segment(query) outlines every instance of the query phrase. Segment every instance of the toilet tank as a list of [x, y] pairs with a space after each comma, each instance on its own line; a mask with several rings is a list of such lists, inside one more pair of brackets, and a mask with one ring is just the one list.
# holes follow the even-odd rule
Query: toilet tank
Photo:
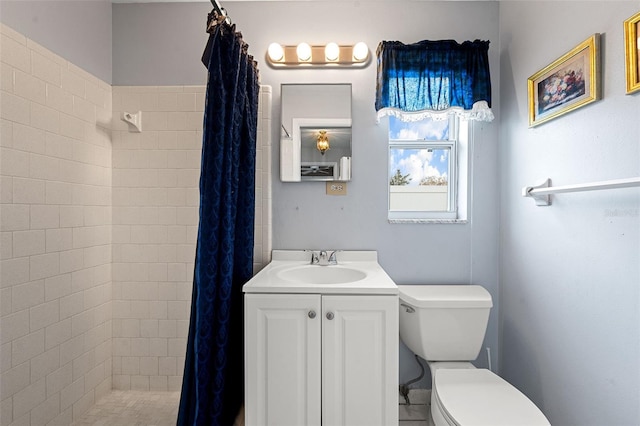
[[400, 338], [414, 353], [429, 361], [474, 361], [478, 356], [485, 334], [492, 302], [490, 293], [480, 285], [399, 285], [400, 320]]

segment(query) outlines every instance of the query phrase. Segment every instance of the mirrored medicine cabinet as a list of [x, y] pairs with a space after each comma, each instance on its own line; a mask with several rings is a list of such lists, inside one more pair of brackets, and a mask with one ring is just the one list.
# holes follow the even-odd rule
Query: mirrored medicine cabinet
[[281, 91], [280, 177], [283, 182], [318, 181], [349, 181], [351, 177], [351, 84], [281, 84]]

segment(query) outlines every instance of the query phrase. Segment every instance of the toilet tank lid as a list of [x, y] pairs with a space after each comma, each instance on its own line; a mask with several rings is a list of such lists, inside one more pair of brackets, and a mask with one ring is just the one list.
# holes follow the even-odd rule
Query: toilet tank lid
[[478, 285], [398, 285], [400, 299], [405, 302], [417, 307], [442, 308], [488, 308], [492, 307], [492, 301], [490, 293], [483, 287]]

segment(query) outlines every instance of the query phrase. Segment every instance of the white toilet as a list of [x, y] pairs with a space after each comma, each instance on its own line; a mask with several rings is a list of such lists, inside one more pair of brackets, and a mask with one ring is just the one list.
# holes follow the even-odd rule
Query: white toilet
[[435, 426], [534, 426], [551, 425], [543, 413], [523, 394], [503, 379], [486, 369], [476, 369], [471, 363], [478, 355], [483, 342], [492, 303], [491, 297], [487, 290], [478, 285], [399, 285], [400, 309], [400, 338], [415, 354], [427, 360], [432, 374], [431, 414]]

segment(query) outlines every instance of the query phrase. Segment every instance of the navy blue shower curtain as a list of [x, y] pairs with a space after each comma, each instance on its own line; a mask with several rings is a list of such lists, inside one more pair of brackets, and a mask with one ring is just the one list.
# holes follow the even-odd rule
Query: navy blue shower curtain
[[242, 285], [252, 277], [253, 263], [255, 196], [255, 162], [258, 101], [258, 71], [252, 57], [247, 54], [247, 46], [233, 25], [217, 24], [210, 35], [207, 51], [208, 61], [208, 78], [205, 110], [200, 183], [200, 217], [194, 271], [191, 316], [178, 420], [177, 425], [232, 425], [242, 405], [244, 394], [243, 350], [243, 310]]

